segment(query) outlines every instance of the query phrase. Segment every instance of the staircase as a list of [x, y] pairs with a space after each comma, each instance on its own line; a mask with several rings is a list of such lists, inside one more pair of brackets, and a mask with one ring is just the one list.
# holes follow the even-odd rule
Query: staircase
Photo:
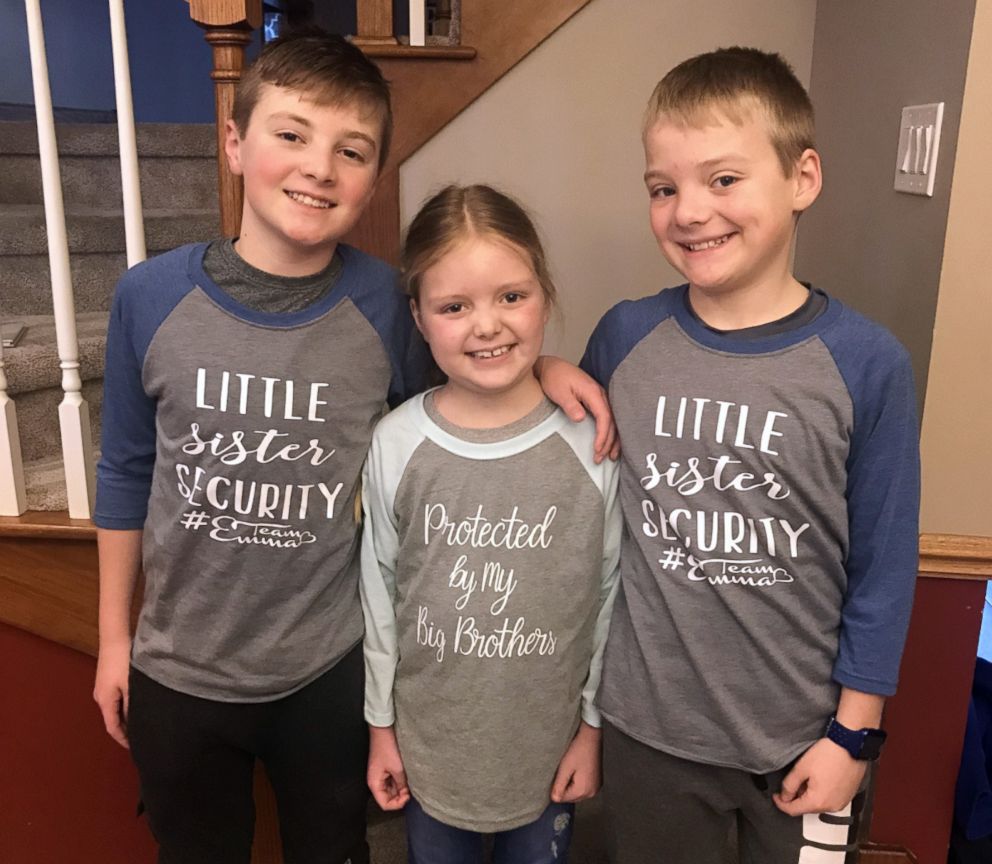
[[[67, 509], [57, 412], [63, 394], [53, 318], [45, 220], [36, 128], [34, 122], [0, 122], [0, 305], [0, 320], [28, 324], [28, 331], [17, 347], [3, 350], [10, 394], [17, 404], [28, 507], [30, 511], [57, 511]], [[88, 403], [94, 446], [98, 447], [107, 319], [116, 281], [126, 268], [124, 228], [116, 125], [64, 123], [57, 130], [78, 333], [83, 395]], [[148, 256], [185, 243], [210, 239], [218, 234], [216, 136], [214, 125], [147, 124], [138, 126], [137, 137]]]

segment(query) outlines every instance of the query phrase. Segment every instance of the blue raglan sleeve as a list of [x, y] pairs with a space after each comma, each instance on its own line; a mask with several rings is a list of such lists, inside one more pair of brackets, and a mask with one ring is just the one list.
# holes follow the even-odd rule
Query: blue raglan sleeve
[[97, 470], [97, 491], [94, 521], [98, 527], [121, 530], [142, 528], [146, 516], [156, 452], [155, 401], [146, 394], [142, 382], [143, 353], [136, 346], [134, 295], [129, 290], [130, 278], [125, 274], [116, 291], [109, 320], [103, 397], [101, 455]]
[[[846, 362], [839, 363], [854, 404], [854, 426], [847, 466], [847, 494], [849, 533], [849, 549], [846, 567], [848, 582], [843, 604], [839, 651], [833, 676], [840, 685], [864, 692], [886, 696], [894, 693], [912, 605], [918, 561], [919, 504], [920, 492], [919, 434], [912, 371], [907, 353], [886, 331], [881, 340], [876, 333], [867, 333], [843, 353]], [[871, 358], [872, 351], [885, 356]]]
[[608, 387], [613, 367], [611, 356], [610, 346], [616, 344], [620, 334], [614, 331], [618, 329], [615, 325], [620, 313], [618, 306], [614, 306], [604, 314], [596, 326], [588, 341], [585, 351], [578, 366], [593, 378], [604, 388]]
[[638, 343], [671, 313], [675, 293], [670, 290], [634, 301], [628, 300], [622, 301], [607, 311], [592, 333], [579, 366], [602, 386], [608, 390], [614, 372]]

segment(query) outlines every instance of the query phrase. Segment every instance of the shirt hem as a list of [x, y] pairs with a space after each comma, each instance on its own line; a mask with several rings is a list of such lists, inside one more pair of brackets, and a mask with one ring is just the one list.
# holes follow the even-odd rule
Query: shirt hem
[[623, 721], [601, 708], [600, 712], [605, 721], [627, 736], [647, 746], [671, 756], [693, 762], [743, 771], [750, 774], [766, 774], [778, 771], [787, 766], [819, 740], [822, 735], [805, 741], [788, 750], [784, 756], [767, 764], [748, 765], [730, 758], [726, 758], [685, 750], [651, 738], [633, 730]]
[[421, 797], [411, 783], [411, 794], [423, 810], [434, 819], [446, 825], [463, 830], [489, 834], [512, 830], [530, 824], [538, 819], [551, 803], [550, 797], [539, 809], [529, 811], [524, 815], [498, 820], [468, 820], [447, 812]]
[[306, 687], [334, 667], [363, 641], [359, 638], [331, 661], [289, 688], [275, 693], [256, 694], [248, 696], [240, 694], [220, 693], [207, 688], [171, 681], [168, 675], [161, 675], [154, 668], [150, 669], [139, 660], [132, 657], [131, 664], [135, 669], [162, 686], [188, 696], [217, 702], [237, 704], [273, 702], [291, 695]]

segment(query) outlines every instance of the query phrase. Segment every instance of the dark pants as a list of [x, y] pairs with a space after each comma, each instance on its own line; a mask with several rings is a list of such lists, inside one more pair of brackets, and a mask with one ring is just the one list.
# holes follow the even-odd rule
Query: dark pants
[[[533, 822], [515, 829], [498, 832], [493, 837], [493, 864], [566, 864], [574, 821], [574, 805], [550, 803], [547, 809]], [[411, 799], [405, 808], [406, 826], [408, 840], [409, 864], [483, 864], [483, 834], [450, 826], [428, 815], [415, 800]]]
[[160, 844], [159, 864], [246, 864], [250, 861], [254, 824], [253, 775], [255, 758], [262, 760], [276, 796], [285, 864], [367, 864], [369, 851], [365, 841], [367, 728], [363, 718], [364, 664], [360, 645], [319, 678], [297, 692], [275, 701], [256, 703], [225, 703], [190, 696], [165, 687], [132, 668], [128, 728], [132, 755], [138, 769], [142, 798], [154, 836]]
[[604, 721], [603, 791], [611, 838], [613, 864], [726, 864], [735, 835], [742, 864], [853, 864], [857, 860], [856, 839], [865, 796], [861, 791], [845, 811], [837, 814], [812, 814], [796, 817], [781, 813], [770, 796], [779, 790], [787, 769], [762, 775], [680, 759], [638, 742]]

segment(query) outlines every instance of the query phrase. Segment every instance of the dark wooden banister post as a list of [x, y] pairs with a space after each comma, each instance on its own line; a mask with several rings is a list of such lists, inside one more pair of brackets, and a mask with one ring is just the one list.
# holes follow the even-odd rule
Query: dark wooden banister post
[[357, 46], [372, 45], [397, 44], [397, 40], [393, 32], [392, 0], [357, 0], [357, 33], [353, 41]]
[[262, 0], [190, 0], [190, 16], [205, 32], [205, 37], [213, 52], [213, 69], [211, 77], [215, 83], [215, 95], [218, 153], [218, 184], [222, 234], [233, 238], [239, 234], [243, 197], [241, 178], [230, 173], [224, 150], [226, 124], [232, 113], [235, 89], [244, 67], [245, 48], [251, 41], [253, 31], [262, 26]]

